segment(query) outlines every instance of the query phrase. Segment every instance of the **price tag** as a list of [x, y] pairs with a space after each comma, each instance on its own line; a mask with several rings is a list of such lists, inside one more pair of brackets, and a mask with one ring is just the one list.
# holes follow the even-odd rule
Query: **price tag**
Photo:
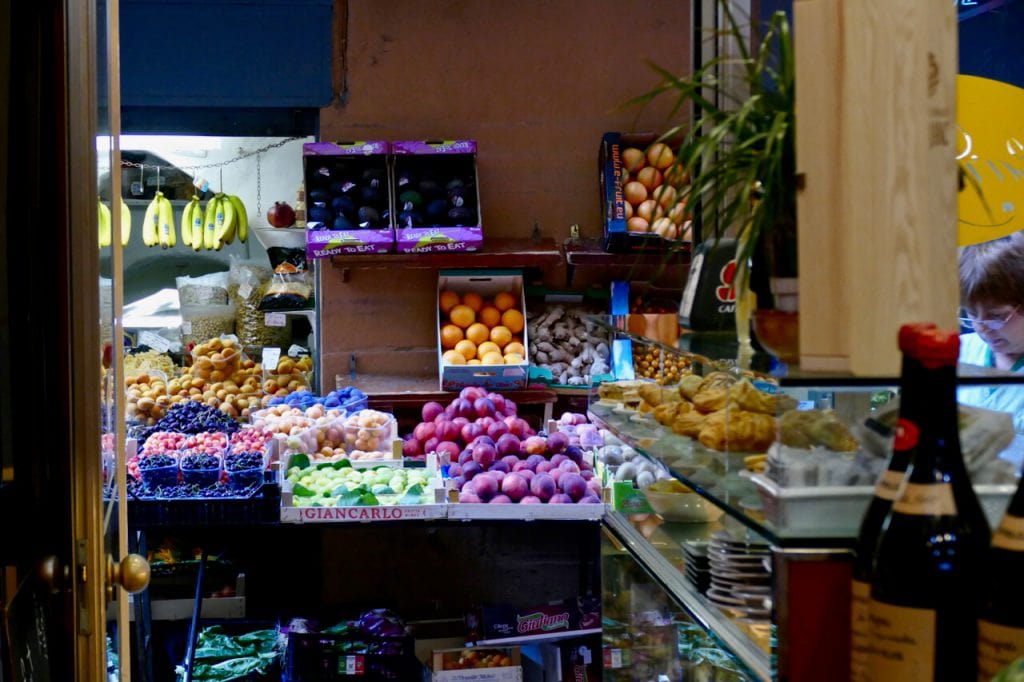
[[281, 353], [280, 348], [274, 347], [264, 347], [262, 354], [262, 364], [265, 369], [272, 370], [277, 368]]
[[183, 321], [181, 325], [181, 333], [185, 335], [190, 335], [192, 332], [192, 325], [191, 321]]
[[618, 648], [613, 648], [611, 649], [605, 649], [604, 653], [605, 655], [604, 667], [610, 669], [619, 669], [623, 667], [622, 654], [622, 650]]
[[265, 314], [265, 326], [270, 327], [284, 327], [286, 324], [286, 317], [284, 313], [276, 312]]
[[362, 655], [349, 655], [339, 659], [338, 663], [339, 673], [350, 676], [359, 676], [363, 675], [365, 671], [364, 658]]
[[239, 297], [246, 299], [250, 296], [253, 290], [252, 286], [247, 283], [240, 285], [237, 291]]
[[309, 355], [309, 351], [305, 348], [296, 344], [292, 344], [287, 351], [287, 355], [291, 357], [301, 357]]
[[160, 352], [167, 352], [171, 346], [171, 341], [153, 332], [147, 331], [142, 331], [139, 335], [139, 343], [149, 347]]

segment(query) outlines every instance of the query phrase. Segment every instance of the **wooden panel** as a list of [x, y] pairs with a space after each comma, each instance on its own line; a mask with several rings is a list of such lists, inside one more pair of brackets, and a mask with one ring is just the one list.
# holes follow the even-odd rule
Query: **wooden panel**
[[[828, 216], [829, 204], [839, 209], [828, 223], [813, 226], [815, 246], [801, 253], [801, 264], [815, 263], [801, 278], [801, 344], [807, 334], [807, 356], [800, 359], [806, 369], [845, 369], [859, 375], [892, 374], [898, 370], [897, 329], [902, 322], [928, 320], [946, 326], [953, 325], [957, 299], [956, 252], [956, 175], [953, 123], [956, 58], [956, 19], [953, 5], [925, 0], [864, 0], [854, 3], [831, 0], [801, 0], [796, 4], [797, 56], [811, 52], [804, 42], [815, 37], [802, 18], [820, 29], [831, 13], [840, 34], [832, 41], [834, 60], [821, 51], [800, 67], [806, 79], [821, 86], [834, 77], [838, 89], [798, 86], [798, 144], [803, 168], [814, 169], [801, 200], [801, 210], [813, 216]], [[840, 112], [811, 122], [803, 113], [806, 104], [811, 110]], [[857, 296], [844, 296], [828, 286], [836, 282]], [[810, 123], [809, 137], [821, 146], [805, 143], [802, 136]]]
[[[848, 309], [846, 295], [848, 290], [837, 271], [844, 248], [844, 235], [841, 230], [828, 228], [841, 224], [839, 202], [834, 200], [838, 193], [836, 168], [839, 151], [835, 111], [841, 111], [840, 72], [837, 54], [841, 34], [839, 0], [798, 0], [794, 4], [794, 23], [801, 27], [795, 34], [798, 127], [797, 170], [805, 176], [805, 187], [798, 195], [798, 248], [800, 272], [799, 289], [801, 314], [800, 337], [801, 368], [835, 372], [845, 369], [849, 352], [844, 321]], [[819, 59], [799, 59], [800, 55], [822, 55]]]

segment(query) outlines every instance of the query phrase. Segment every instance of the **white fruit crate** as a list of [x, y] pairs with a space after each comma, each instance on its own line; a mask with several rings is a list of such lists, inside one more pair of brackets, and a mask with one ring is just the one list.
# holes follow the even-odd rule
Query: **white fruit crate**
[[603, 518], [605, 511], [605, 503], [569, 504], [518, 504], [456, 503], [449, 503], [448, 518], [462, 520], [512, 520], [531, 521], [536, 520], [599, 521]]

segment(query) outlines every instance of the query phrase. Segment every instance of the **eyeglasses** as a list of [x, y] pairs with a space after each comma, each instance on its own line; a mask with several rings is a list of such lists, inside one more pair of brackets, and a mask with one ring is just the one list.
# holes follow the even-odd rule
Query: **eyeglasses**
[[1003, 328], [1014, 316], [1019, 310], [1019, 306], [1016, 306], [1002, 318], [977, 319], [973, 317], [968, 313], [963, 317], [959, 318], [960, 322], [966, 329], [976, 330], [978, 326], [983, 326], [987, 329], [993, 331], [997, 331]]

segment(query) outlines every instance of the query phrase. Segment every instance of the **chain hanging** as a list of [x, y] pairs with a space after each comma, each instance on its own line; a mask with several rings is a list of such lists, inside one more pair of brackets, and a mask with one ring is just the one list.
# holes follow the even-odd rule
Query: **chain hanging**
[[[202, 170], [216, 168], [220, 168], [240, 161], [253, 156], [257, 156], [272, 149], [279, 148], [289, 143], [303, 139], [297, 136], [283, 139], [277, 142], [271, 143], [260, 148], [250, 151], [241, 151], [234, 157], [228, 160], [219, 162], [196, 166], [192, 167], [198, 170]], [[121, 167], [142, 167], [142, 163], [127, 161], [122, 158]]]

